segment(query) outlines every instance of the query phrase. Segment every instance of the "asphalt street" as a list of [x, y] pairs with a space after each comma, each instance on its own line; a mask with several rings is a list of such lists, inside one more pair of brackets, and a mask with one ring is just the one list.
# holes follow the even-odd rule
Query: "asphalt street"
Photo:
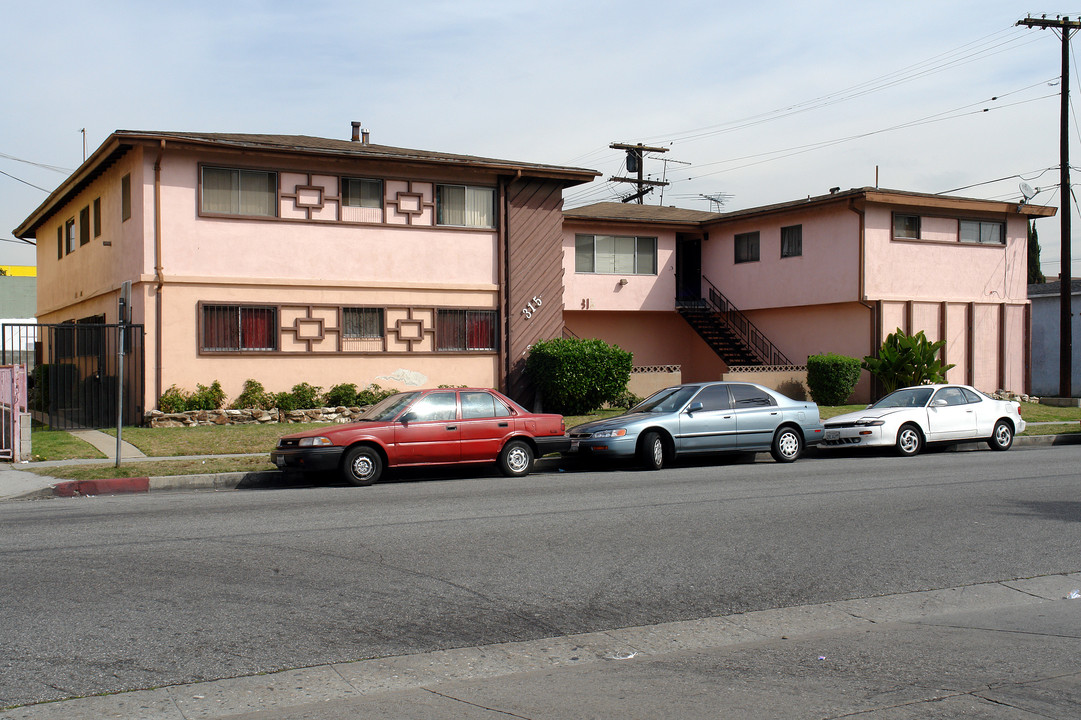
[[[312, 487], [292, 490], [62, 499], [0, 506], [0, 552], [5, 564], [3, 654], [10, 659], [0, 679], [0, 705], [11, 706], [97, 693], [258, 677], [260, 673], [327, 667], [514, 643], [538, 643], [585, 634], [741, 617], [782, 608], [792, 612], [861, 598], [908, 597], [928, 590], [1058, 580], [1041, 595], [1078, 628], [1076, 606], [1062, 600], [1081, 567], [1077, 493], [1081, 449], [1075, 446], [994, 453], [932, 453], [912, 459], [878, 457], [808, 459], [786, 466], [767, 461], [691, 464], [655, 473], [632, 471], [555, 472], [512, 481], [497, 477], [411, 477], [369, 488]], [[562, 717], [553, 698], [549, 715], [538, 699], [522, 717]], [[637, 667], [670, 655], [654, 649], [627, 660]], [[843, 646], [851, 628], [828, 625], [810, 631], [832, 633]], [[27, 714], [63, 704], [10, 711], [1, 717], [47, 717]], [[1047, 640], [1077, 644], [1076, 634], [1054, 630]], [[995, 612], [1018, 604], [1013, 596], [989, 609]], [[892, 642], [879, 649], [885, 669]], [[529, 666], [513, 675], [554, 670]], [[590, 669], [603, 675], [613, 660]], [[676, 643], [675, 652], [695, 650]]]

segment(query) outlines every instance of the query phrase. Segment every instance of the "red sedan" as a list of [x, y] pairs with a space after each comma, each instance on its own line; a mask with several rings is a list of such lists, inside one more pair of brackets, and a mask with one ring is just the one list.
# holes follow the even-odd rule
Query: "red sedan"
[[370, 485], [378, 480], [385, 468], [429, 465], [496, 462], [504, 475], [516, 477], [528, 475], [536, 457], [570, 449], [561, 415], [531, 413], [501, 393], [485, 389], [431, 389], [398, 393], [373, 406], [354, 423], [282, 436], [271, 454], [271, 460], [277, 467], [313, 471], [337, 470], [353, 485]]

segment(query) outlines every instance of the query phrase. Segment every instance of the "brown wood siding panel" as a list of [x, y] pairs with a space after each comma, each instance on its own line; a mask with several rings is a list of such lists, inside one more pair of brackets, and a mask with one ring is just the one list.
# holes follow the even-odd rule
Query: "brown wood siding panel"
[[[525, 357], [529, 347], [536, 342], [561, 336], [563, 327], [562, 206], [562, 183], [533, 179], [519, 179], [509, 183], [507, 190], [507, 261], [508, 373], [506, 387], [511, 397], [531, 408], [535, 394], [524, 372]], [[543, 303], [528, 318], [522, 311], [538, 296]]]

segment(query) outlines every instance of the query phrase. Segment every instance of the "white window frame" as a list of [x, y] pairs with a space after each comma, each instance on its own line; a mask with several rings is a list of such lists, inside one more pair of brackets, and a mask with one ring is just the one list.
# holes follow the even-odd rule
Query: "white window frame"
[[[972, 244], [1006, 245], [1006, 234], [1005, 223], [1000, 221], [978, 220], [971, 220], [961, 219], [959, 223], [958, 238], [961, 243]], [[966, 226], [970, 237], [966, 239]], [[975, 239], [971, 238], [973, 229], [975, 233]], [[995, 236], [997, 230], [997, 239]]]

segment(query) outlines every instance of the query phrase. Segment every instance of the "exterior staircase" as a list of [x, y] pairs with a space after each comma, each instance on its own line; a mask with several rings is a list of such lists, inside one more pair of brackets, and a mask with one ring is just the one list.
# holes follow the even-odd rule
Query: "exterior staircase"
[[676, 303], [678, 312], [729, 367], [742, 365], [761, 366], [792, 365], [791, 361], [737, 308], [707, 279], [702, 277], [706, 291], [701, 298], [678, 299]]

